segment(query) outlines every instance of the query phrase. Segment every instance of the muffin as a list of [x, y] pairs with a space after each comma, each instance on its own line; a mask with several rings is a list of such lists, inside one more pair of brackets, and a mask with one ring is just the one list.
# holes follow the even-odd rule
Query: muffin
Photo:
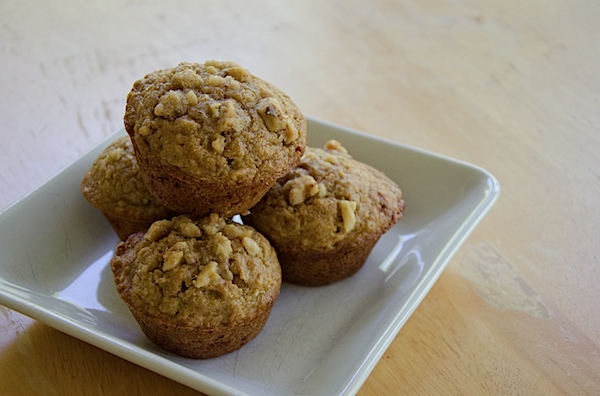
[[339, 142], [332, 140], [326, 143], [324, 149], [309, 147], [298, 165], [286, 176], [278, 180], [262, 200], [243, 219], [245, 223], [250, 224], [269, 239], [277, 252], [282, 267], [283, 281], [306, 286], [318, 286], [332, 283], [354, 274], [362, 267], [380, 236], [390, 229], [403, 215], [404, 203], [400, 187], [381, 172], [368, 165], [353, 159]]
[[154, 71], [135, 83], [128, 96], [124, 119], [125, 127], [132, 139], [139, 164], [147, 186], [161, 203], [175, 211], [199, 216], [214, 212], [226, 217], [244, 212], [255, 204], [275, 182], [297, 164], [304, 152], [306, 139], [306, 120], [300, 110], [288, 96], [269, 83], [255, 76], [234, 62], [209, 61], [203, 64], [182, 63], [175, 67]]
[[156, 200], [153, 195], [148, 192], [141, 176], [129, 137], [125, 136], [112, 142], [98, 157], [85, 175], [81, 183], [81, 190], [84, 197], [95, 207], [103, 213], [121, 240], [125, 240], [130, 234], [147, 229], [156, 220], [172, 217], [172, 212]]
[[281, 272], [276, 253], [267, 240], [252, 228], [224, 219], [215, 213], [196, 220], [184, 215], [153, 223], [147, 232], [134, 233], [124, 242], [120, 243], [110, 264], [118, 292], [148, 338], [163, 349], [185, 357], [196, 358], [211, 358], [237, 350], [256, 336], [266, 323], [281, 287]]

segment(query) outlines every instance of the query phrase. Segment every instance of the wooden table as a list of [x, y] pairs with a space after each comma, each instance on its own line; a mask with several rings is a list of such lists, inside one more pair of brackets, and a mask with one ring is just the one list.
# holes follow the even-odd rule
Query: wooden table
[[[62, 1], [4, 0], [0, 5], [0, 211], [6, 208], [121, 126], [125, 97], [133, 82], [149, 71], [185, 60], [232, 59], [286, 91], [306, 114], [480, 165], [498, 177], [503, 190], [500, 200], [451, 261], [445, 272], [390, 346], [358, 394], [363, 395], [414, 394], [518, 394], [523, 395], [600, 394], [600, 141], [600, 3], [593, 1], [442, 1], [306, 2], [180, 1]], [[66, 335], [0, 305], [0, 393], [4, 395], [48, 395], [197, 394], [193, 390]]]

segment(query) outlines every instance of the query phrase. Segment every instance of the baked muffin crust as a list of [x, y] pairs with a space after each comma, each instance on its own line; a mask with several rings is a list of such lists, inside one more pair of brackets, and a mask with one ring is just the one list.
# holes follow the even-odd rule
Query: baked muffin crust
[[[260, 187], [260, 191], [253, 195], [250, 191], [235, 192], [217, 199], [223, 201], [234, 195], [252, 195], [252, 202], [245, 206], [252, 206], [276, 179], [286, 174], [299, 160], [304, 151], [306, 139], [306, 120], [298, 108], [288, 96], [269, 83], [253, 75], [235, 62], [208, 61], [203, 64], [183, 62], [176, 67], [154, 71], [135, 83], [128, 96], [124, 121], [126, 130], [133, 139], [137, 157], [143, 169], [147, 186], [164, 204], [181, 213], [203, 214], [214, 211], [224, 214], [220, 207], [194, 208], [194, 201], [211, 201], [201, 189], [231, 190], [241, 186], [249, 190]], [[187, 191], [198, 195], [189, 202], [179, 202], [167, 193], [177, 188], [178, 183], [186, 185], [177, 195], [182, 195]], [[161, 184], [168, 179], [175, 180], [165, 188]], [[242, 212], [245, 207], [224, 215], [230, 215]], [[200, 188], [196, 183], [204, 183]]]
[[119, 245], [111, 264], [118, 292], [127, 304], [148, 337], [163, 348], [185, 356], [200, 358], [217, 356], [237, 349], [254, 337], [262, 328], [279, 293], [281, 282], [281, 271], [275, 251], [264, 237], [253, 229], [222, 218], [214, 213], [199, 220], [193, 220], [186, 216], [179, 216], [169, 220], [156, 221], [145, 233], [136, 233]]
[[[176, 67], [157, 71], [136, 82], [128, 97], [127, 114], [125, 120], [126, 129], [133, 132], [140, 146], [148, 149], [170, 164], [184, 170], [195, 177], [202, 178], [213, 175], [238, 179], [256, 175], [260, 172], [278, 170], [280, 160], [287, 164], [287, 158], [298, 156], [299, 147], [305, 142], [305, 119], [288, 96], [270, 84], [250, 74], [247, 70], [232, 62], [209, 61], [204, 64], [182, 63]], [[262, 142], [259, 148], [253, 144], [257, 141]]]
[[196, 222], [185, 216], [155, 222], [134, 246], [135, 257], [129, 255], [121, 256], [122, 246], [111, 264], [120, 275], [117, 287], [126, 290], [129, 302], [135, 307], [156, 316], [166, 316], [175, 322], [188, 325], [211, 326], [227, 324], [256, 316], [256, 310], [274, 298], [273, 290], [278, 289], [280, 269], [274, 252], [268, 241], [250, 227], [237, 224], [213, 215]]
[[308, 147], [299, 164], [285, 176], [277, 181], [261, 201], [242, 219], [267, 237], [278, 252], [283, 271], [284, 281], [309, 285], [326, 284], [350, 275], [360, 268], [380, 236], [391, 228], [403, 215], [404, 205], [400, 188], [379, 170], [353, 159], [339, 142], [332, 140], [326, 143], [324, 149]]
[[401, 218], [403, 206], [401, 189], [381, 172], [366, 164], [354, 160], [338, 141], [328, 141], [323, 149], [309, 147], [298, 165], [276, 183], [265, 197], [251, 212], [252, 223], [279, 243], [289, 243], [305, 249], [326, 249], [331, 248], [350, 235], [365, 234], [386, 230]]

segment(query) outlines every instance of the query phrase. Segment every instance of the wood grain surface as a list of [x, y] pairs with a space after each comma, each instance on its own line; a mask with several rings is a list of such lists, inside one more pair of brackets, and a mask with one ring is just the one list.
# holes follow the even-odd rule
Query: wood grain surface
[[[2, 0], [0, 10], [0, 210], [4, 210], [122, 125], [125, 98], [133, 82], [148, 72], [183, 61], [234, 60], [283, 89], [309, 115], [482, 166], [498, 177], [503, 191], [498, 203], [457, 253], [437, 283], [395, 339], [360, 390], [358, 395], [600, 395], [600, 138], [600, 2], [590, 0], [474, 1], [318, 1], [288, 2], [266, 1], [75, 1]], [[0, 305], [0, 395], [193, 395], [197, 392], [62, 333]]]

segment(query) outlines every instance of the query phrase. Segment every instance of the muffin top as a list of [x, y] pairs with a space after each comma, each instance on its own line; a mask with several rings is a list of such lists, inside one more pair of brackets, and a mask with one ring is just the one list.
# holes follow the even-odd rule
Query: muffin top
[[402, 217], [404, 206], [401, 189], [390, 179], [381, 172], [368, 165], [353, 159], [339, 142], [330, 139], [323, 149], [308, 147], [299, 164], [283, 178], [279, 179], [266, 195], [251, 211], [250, 215], [245, 219], [268, 238], [276, 247], [285, 246], [290, 249], [319, 251], [331, 249], [341, 242], [349, 239], [356, 240], [369, 235], [384, 233]]
[[281, 283], [281, 270], [275, 251], [264, 237], [252, 228], [221, 218], [215, 213], [195, 221], [184, 215], [168, 220], [157, 221], [144, 233], [134, 234], [119, 246], [111, 264], [119, 294], [131, 308], [155, 317], [169, 320], [178, 325], [211, 327], [236, 323], [254, 318], [277, 297]]
[[148, 191], [142, 179], [129, 136], [124, 136], [111, 143], [96, 159], [82, 180], [81, 187], [84, 197], [97, 208], [114, 216], [139, 219], [169, 217], [170, 211], [159, 203]]
[[126, 130], [135, 141], [139, 154], [159, 163], [177, 168], [186, 174], [202, 180], [225, 179], [235, 183], [260, 180], [262, 174], [277, 174], [281, 178], [298, 161], [304, 151], [306, 139], [306, 121], [300, 110], [288, 96], [269, 83], [255, 76], [235, 62], [208, 61], [204, 64], [192, 63], [181, 63], [175, 67], [156, 71], [135, 82], [128, 96], [124, 121]]

